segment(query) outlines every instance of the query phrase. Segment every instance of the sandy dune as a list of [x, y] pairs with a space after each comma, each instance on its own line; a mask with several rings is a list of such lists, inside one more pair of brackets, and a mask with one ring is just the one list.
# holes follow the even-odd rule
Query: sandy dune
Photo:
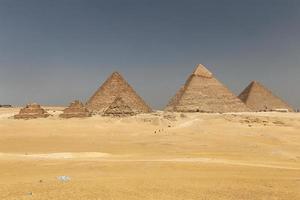
[[[0, 199], [59, 199], [151, 199], [155, 200], [194, 199], [281, 199], [295, 200], [300, 199], [300, 115], [296, 113], [250, 113], [228, 114], [175, 114], [159, 112], [119, 119], [96, 116], [86, 119], [61, 119], [57, 117], [63, 108], [49, 107], [48, 110], [53, 116], [46, 119], [24, 120], [15, 120], [10, 118], [19, 109], [0, 109]], [[60, 182], [57, 177], [62, 175], [68, 176], [72, 179], [67, 183]]]

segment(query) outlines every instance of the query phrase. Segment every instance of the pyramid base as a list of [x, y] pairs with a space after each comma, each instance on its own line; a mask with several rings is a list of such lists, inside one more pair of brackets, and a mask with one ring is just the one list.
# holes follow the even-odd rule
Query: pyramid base
[[46, 118], [50, 116], [50, 114], [18, 114], [14, 116], [14, 119], [31, 119], [42, 118]]
[[136, 115], [135, 113], [117, 113], [111, 114], [103, 113], [102, 116], [111, 117], [128, 117]]
[[82, 118], [91, 117], [91, 114], [89, 113], [62, 113], [64, 114], [60, 114], [59, 117], [64, 118]]

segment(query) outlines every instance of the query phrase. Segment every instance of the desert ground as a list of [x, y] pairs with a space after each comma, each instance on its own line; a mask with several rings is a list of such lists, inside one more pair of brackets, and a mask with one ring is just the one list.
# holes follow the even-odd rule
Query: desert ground
[[[46, 119], [16, 120], [11, 117], [18, 112], [20, 108], [0, 108], [0, 200], [64, 200], [68, 199], [77, 200], [110, 200], [114, 199], [143, 200], [242, 200], [248, 199], [255, 200], [265, 199], [270, 200], [300, 200], [300, 113], [253, 113], [203, 114], [199, 113], [187, 114], [158, 112], [123, 118], [115, 118], [96, 116], [84, 119], [61, 119], [57, 116], [62, 112], [63, 107], [47, 107], [48, 112], [53, 115]], [[69, 177], [68, 181], [59, 180], [60, 175]]]

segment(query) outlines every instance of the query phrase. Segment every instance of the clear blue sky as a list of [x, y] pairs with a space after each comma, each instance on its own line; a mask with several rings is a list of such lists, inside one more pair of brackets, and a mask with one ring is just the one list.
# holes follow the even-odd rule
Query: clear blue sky
[[0, 0], [0, 104], [25, 104], [29, 102], [44, 104], [66, 105], [75, 98], [85, 101], [113, 71], [120, 71], [141, 96], [154, 108], [162, 108], [185, 81], [197, 62], [204, 64], [226, 85], [237, 95], [253, 80], [260, 81], [296, 108], [300, 108], [300, 1], [292, 0], [153, 0]]

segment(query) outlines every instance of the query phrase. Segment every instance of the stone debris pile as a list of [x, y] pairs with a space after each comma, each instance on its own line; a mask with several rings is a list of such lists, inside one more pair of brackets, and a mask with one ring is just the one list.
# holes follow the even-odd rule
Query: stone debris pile
[[28, 119], [41, 118], [45, 118], [49, 116], [50, 116], [40, 105], [36, 103], [34, 103], [26, 105], [26, 107], [21, 109], [19, 113], [13, 117], [16, 119]]
[[125, 103], [121, 97], [117, 97], [113, 102], [105, 111], [103, 115], [106, 116], [110, 116], [123, 117], [135, 115], [134, 111]]
[[63, 113], [59, 115], [60, 117], [65, 118], [79, 118], [90, 117], [91, 115], [91, 114], [87, 108], [78, 100], [74, 100], [67, 108], [63, 110]]

